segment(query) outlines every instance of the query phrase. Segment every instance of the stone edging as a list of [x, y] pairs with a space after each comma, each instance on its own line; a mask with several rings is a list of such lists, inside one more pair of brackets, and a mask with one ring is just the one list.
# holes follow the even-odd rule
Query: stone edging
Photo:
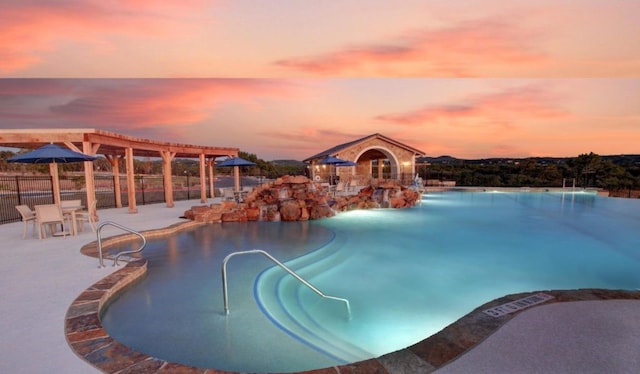
[[[480, 343], [521, 312], [535, 307], [524, 309], [495, 318], [486, 314], [484, 310], [524, 298], [542, 292], [555, 297], [539, 306], [557, 302], [596, 300], [631, 299], [640, 300], [640, 292], [624, 290], [580, 289], [527, 292], [508, 295], [482, 305], [439, 332], [412, 346], [377, 358], [345, 365], [314, 370], [303, 372], [308, 374], [363, 373], [387, 373], [400, 370], [406, 373], [429, 373], [445, 365]], [[100, 313], [109, 301], [146, 273], [148, 262], [144, 259], [139, 259], [128, 263], [125, 267], [113, 273], [94, 284], [77, 297], [68, 309], [65, 319], [65, 334], [70, 347], [80, 357], [103, 372], [112, 373], [170, 372], [175, 373], [228, 373], [220, 370], [199, 368], [170, 362], [132, 350], [109, 336], [101, 324]], [[195, 226], [189, 223], [182, 223], [158, 230], [154, 230], [144, 233], [154, 238]], [[90, 255], [95, 253], [95, 243], [83, 247], [83, 253]], [[110, 240], [110, 245], [131, 239], [128, 235]]]

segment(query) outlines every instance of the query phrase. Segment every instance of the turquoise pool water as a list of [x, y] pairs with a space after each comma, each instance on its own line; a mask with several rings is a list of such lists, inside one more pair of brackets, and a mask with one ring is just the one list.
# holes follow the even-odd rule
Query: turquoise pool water
[[[347, 212], [329, 219], [300, 223], [258, 223], [210, 225], [160, 241], [151, 241], [144, 253], [149, 260], [149, 275], [112, 304], [103, 316], [103, 324], [112, 336], [132, 348], [173, 362], [232, 371], [285, 372], [307, 370], [371, 358], [405, 347], [430, 336], [482, 304], [505, 294], [534, 290], [587, 288], [640, 289], [640, 200], [602, 198], [592, 194], [533, 193], [449, 192], [423, 195], [422, 205], [406, 210], [376, 210]], [[224, 315], [221, 274], [222, 260], [228, 253], [256, 248], [268, 251], [326, 294], [348, 299], [352, 308], [349, 315], [341, 302], [323, 299], [260, 255], [237, 256], [229, 261], [229, 316]]]

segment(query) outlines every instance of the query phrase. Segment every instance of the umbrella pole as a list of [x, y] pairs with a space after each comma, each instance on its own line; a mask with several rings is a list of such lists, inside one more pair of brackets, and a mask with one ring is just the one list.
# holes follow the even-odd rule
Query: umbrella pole
[[239, 168], [238, 166], [234, 166], [234, 184], [235, 192], [239, 192], [240, 190], [240, 181]]
[[57, 163], [53, 162], [49, 164], [50, 174], [52, 178], [53, 196], [54, 200], [54, 204], [59, 204], [60, 202], [60, 186]]

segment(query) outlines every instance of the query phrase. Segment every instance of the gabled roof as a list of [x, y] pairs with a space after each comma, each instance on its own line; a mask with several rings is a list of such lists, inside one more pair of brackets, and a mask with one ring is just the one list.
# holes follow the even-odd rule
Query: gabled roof
[[423, 156], [426, 154], [422, 151], [417, 149], [392, 139], [378, 133], [375, 133], [356, 140], [341, 144], [328, 149], [310, 157], [303, 160], [303, 162], [310, 162], [314, 160], [323, 158], [329, 156], [333, 156], [353, 146], [358, 144], [369, 140], [373, 138], [378, 138], [402, 148], [403, 148], [412, 152], [419, 156]]

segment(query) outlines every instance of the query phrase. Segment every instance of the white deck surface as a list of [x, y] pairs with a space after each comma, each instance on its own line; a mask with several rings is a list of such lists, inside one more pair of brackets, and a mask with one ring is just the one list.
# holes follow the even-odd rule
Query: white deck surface
[[[114, 270], [108, 262], [106, 268], [99, 269], [97, 259], [79, 254], [79, 248], [97, 238], [89, 228], [76, 237], [37, 239], [29, 236], [22, 240], [22, 222], [0, 225], [0, 330], [1, 334], [0, 361], [0, 373], [95, 373], [100, 372], [74, 354], [66, 342], [64, 331], [64, 317], [71, 302], [88, 287]], [[640, 301], [599, 301], [563, 303], [534, 308], [519, 315], [484, 342], [438, 372], [443, 373], [507, 373], [638, 372], [640, 363]], [[138, 214], [130, 214], [127, 208], [99, 210], [100, 222], [113, 221], [139, 231], [164, 227], [183, 220], [179, 218], [191, 206], [202, 204], [197, 200], [175, 202], [175, 208], [167, 208], [165, 204], [138, 206]], [[105, 226], [103, 237], [122, 234], [121, 230]]]
[[[112, 262], [105, 262], [106, 268], [99, 269], [97, 259], [82, 255], [79, 251], [83, 245], [96, 240], [96, 236], [87, 225], [86, 229], [77, 236], [51, 237], [41, 240], [31, 236], [29, 229], [26, 239], [22, 239], [23, 222], [0, 225], [0, 330], [1, 334], [0, 359], [0, 373], [95, 373], [100, 372], [75, 355], [68, 345], [64, 333], [64, 320], [68, 307], [79, 294], [94, 283], [117, 269], [111, 266]], [[192, 206], [202, 205], [199, 200], [175, 201], [175, 208], [169, 208], [164, 204], [138, 206], [138, 214], [128, 213], [128, 208], [110, 209], [98, 209], [100, 222], [112, 221], [138, 231], [164, 227], [182, 221], [179, 217]], [[107, 225], [102, 232], [102, 238], [126, 232]]]
[[608, 300], [606, 301], [581, 301], [556, 303], [534, 307], [519, 314], [480, 344], [436, 372], [438, 374], [472, 373], [477, 374], [510, 373], [595, 373], [640, 373], [640, 300]]

